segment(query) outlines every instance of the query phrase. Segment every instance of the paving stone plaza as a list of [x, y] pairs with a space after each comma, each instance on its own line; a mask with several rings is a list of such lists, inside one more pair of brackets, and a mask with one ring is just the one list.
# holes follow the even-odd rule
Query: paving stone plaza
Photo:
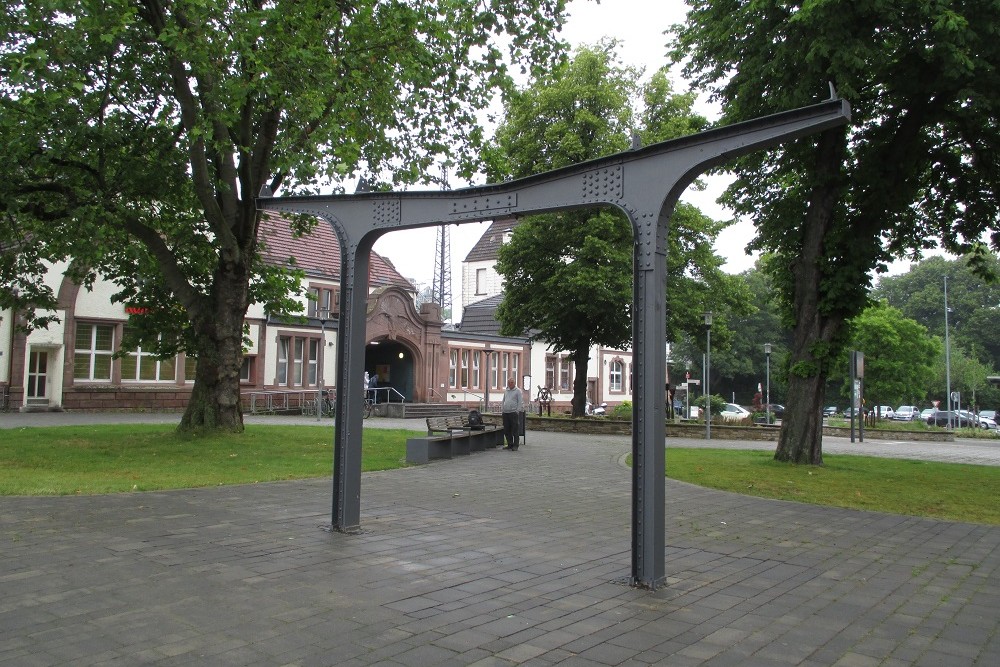
[[[805, 666], [1000, 665], [1000, 528], [756, 499], [667, 481], [666, 586], [652, 592], [629, 588], [631, 475], [623, 460], [630, 450], [629, 437], [529, 433], [519, 452], [489, 451], [440, 463], [363, 475], [361, 535], [326, 532], [331, 506], [331, 479], [112, 496], [3, 498], [0, 513], [0, 665], [608, 665]], [[823, 443], [827, 453], [844, 448], [887, 456], [905, 455], [907, 444], [945, 459], [1000, 465], [1000, 443], [847, 443]], [[5, 427], [31, 423], [25, 415], [0, 415]]]

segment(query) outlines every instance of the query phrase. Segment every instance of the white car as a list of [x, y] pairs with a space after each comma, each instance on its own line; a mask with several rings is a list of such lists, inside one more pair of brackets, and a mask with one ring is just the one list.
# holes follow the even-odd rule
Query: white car
[[727, 403], [720, 415], [724, 420], [739, 420], [751, 418], [751, 412], [740, 406], [732, 403]]
[[879, 416], [883, 419], [893, 419], [895, 414], [894, 409], [890, 406], [883, 405], [879, 406], [875, 406], [873, 409], [874, 413]]
[[892, 418], [896, 420], [905, 421], [912, 421], [919, 418], [920, 412], [916, 406], [901, 406], [896, 409]]

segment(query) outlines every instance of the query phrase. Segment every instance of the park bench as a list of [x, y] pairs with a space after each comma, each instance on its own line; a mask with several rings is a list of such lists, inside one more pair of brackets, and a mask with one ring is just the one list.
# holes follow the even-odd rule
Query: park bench
[[466, 455], [502, 445], [503, 439], [502, 430], [496, 425], [488, 423], [474, 429], [470, 424], [467, 416], [441, 416], [426, 418], [427, 435], [408, 439], [406, 443], [406, 459], [408, 463], [423, 464], [436, 459], [448, 459], [461, 455]]

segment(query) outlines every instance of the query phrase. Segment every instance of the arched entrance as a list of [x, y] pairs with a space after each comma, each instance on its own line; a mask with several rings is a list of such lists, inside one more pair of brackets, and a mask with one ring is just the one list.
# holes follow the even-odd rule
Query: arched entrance
[[377, 402], [413, 402], [415, 397], [416, 377], [415, 358], [413, 350], [398, 340], [381, 339], [368, 342], [365, 348], [365, 370], [371, 378], [377, 378], [376, 390], [374, 396]]

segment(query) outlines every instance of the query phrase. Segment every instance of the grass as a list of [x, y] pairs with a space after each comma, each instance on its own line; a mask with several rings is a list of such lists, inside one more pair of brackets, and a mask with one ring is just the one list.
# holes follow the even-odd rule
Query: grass
[[[227, 485], [331, 476], [333, 430], [328, 426], [280, 426], [248, 425], [244, 435], [178, 436], [173, 425], [104, 425], [0, 429], [0, 495], [49, 495], [96, 494]], [[363, 431], [362, 469], [366, 471], [405, 467], [405, 438], [413, 433], [404, 430], [368, 429]]]
[[[332, 475], [332, 429], [328, 426], [281, 426], [247, 425], [245, 435], [179, 436], [171, 424], [46, 427], [0, 430], [0, 495], [60, 495], [135, 492], [324, 477]], [[824, 456], [825, 467], [799, 466], [775, 462], [770, 451], [670, 448], [666, 452], [666, 476], [711, 488], [768, 498], [987, 524], [1000, 525], [1000, 467], [936, 463], [857, 456]], [[414, 432], [404, 430], [364, 429], [361, 468], [366, 471], [405, 467], [405, 440]]]
[[942, 463], [858, 456], [824, 455], [824, 466], [800, 466], [774, 461], [772, 452], [711, 449], [687, 449], [670, 447], [666, 453], [666, 473], [668, 477], [706, 487], [761, 497], [857, 509], [995, 525], [1000, 525], [1000, 467]]

